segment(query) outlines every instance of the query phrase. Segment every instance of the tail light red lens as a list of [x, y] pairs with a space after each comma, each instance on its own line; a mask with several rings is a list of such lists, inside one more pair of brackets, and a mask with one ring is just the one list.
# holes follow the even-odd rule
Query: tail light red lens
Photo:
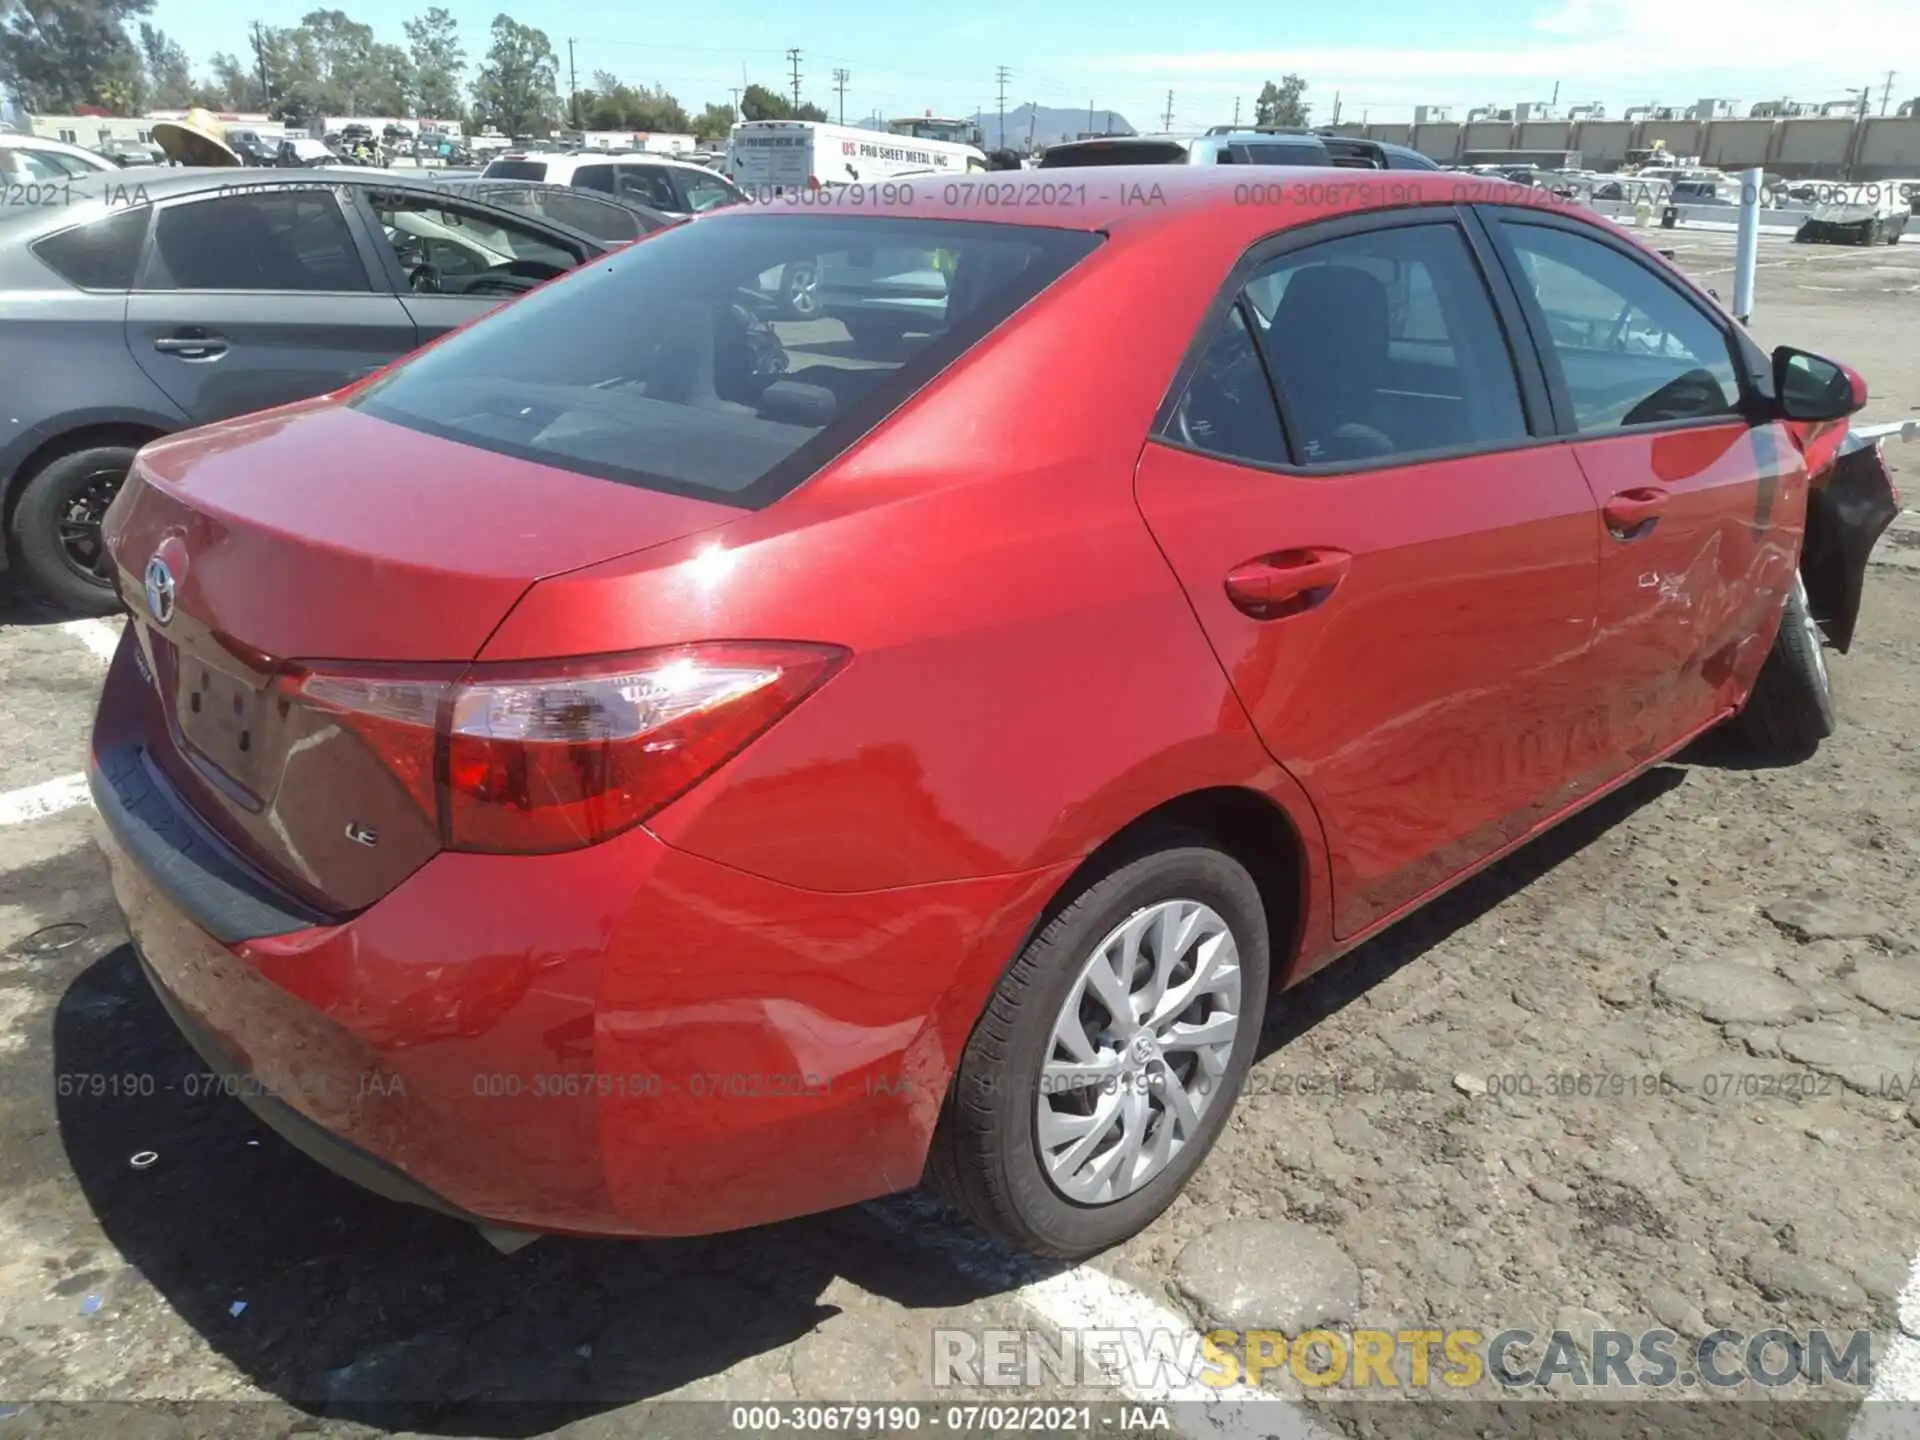
[[568, 661], [541, 668], [476, 666], [458, 678], [306, 670], [288, 678], [303, 703], [336, 716], [382, 757], [426, 814], [434, 815], [449, 849], [501, 853], [546, 853], [589, 846], [635, 826], [719, 767], [821, 685], [847, 657], [840, 648], [787, 642], [724, 642], [687, 645], [605, 659]]

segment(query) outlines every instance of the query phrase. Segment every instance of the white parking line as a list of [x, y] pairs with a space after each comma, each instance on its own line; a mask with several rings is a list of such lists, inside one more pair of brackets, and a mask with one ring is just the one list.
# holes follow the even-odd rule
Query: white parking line
[[89, 618], [62, 623], [58, 628], [64, 633], [74, 636], [102, 661], [111, 661], [120, 641], [121, 631], [119, 623], [103, 618]]
[[1874, 1382], [1848, 1432], [1847, 1440], [1911, 1440], [1920, 1433], [1920, 1337], [1920, 1284], [1920, 1256], [1916, 1256], [1896, 1305], [1897, 1327], [1883, 1350], [1875, 1357]]
[[[1202, 1337], [1187, 1319], [1124, 1282], [1084, 1264], [1058, 1272], [961, 1230], [932, 1202], [915, 1194], [872, 1203], [863, 1208], [897, 1233], [938, 1254], [962, 1274], [1010, 1294], [1050, 1328], [1078, 1335], [1095, 1330], [1116, 1335], [1127, 1369], [1109, 1369], [1105, 1377], [1122, 1400], [1148, 1405], [1204, 1406], [1204, 1430], [1193, 1432], [1230, 1440], [1334, 1440], [1283, 1395], [1243, 1385], [1215, 1386], [1201, 1381]], [[1082, 1351], [1082, 1359], [1102, 1366], [1100, 1346]], [[1191, 1361], [1187, 1374], [1175, 1378], [1176, 1354]]]
[[0, 827], [34, 821], [89, 802], [90, 796], [85, 774], [75, 773], [36, 785], [0, 794]]

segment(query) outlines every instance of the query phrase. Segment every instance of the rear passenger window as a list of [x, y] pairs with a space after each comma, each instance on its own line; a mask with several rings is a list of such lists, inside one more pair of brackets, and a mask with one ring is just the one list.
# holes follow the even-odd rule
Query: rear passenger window
[[1173, 415], [1169, 439], [1224, 458], [1263, 464], [1285, 464], [1289, 456], [1266, 372], [1248, 326], [1245, 302], [1235, 305], [1199, 363]]
[[1524, 439], [1528, 432], [1511, 355], [1483, 279], [1461, 232], [1451, 224], [1419, 224], [1339, 238], [1286, 254], [1256, 276], [1244, 291], [1280, 394], [1296, 462], [1307, 465], [1390, 459], [1464, 447], [1492, 447]]
[[1550, 361], [1557, 362], [1580, 432], [1734, 415], [1740, 393], [1726, 333], [1646, 264], [1601, 242], [1556, 228], [1504, 220], [1500, 223], [1518, 258], [1524, 284], [1539, 302], [1551, 344]]
[[151, 289], [365, 292], [371, 288], [367, 273], [336, 199], [329, 189], [302, 189], [227, 195], [182, 204], [161, 212], [155, 229], [154, 252], [146, 284]]
[[103, 217], [44, 238], [32, 247], [36, 256], [74, 286], [89, 290], [126, 291], [132, 286], [151, 212], [149, 205], [118, 209]]

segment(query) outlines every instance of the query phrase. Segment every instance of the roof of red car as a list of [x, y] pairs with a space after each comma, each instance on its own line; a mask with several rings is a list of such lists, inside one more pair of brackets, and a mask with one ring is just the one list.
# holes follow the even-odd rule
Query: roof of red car
[[1567, 205], [1544, 191], [1512, 182], [1450, 172], [1361, 170], [1341, 168], [1146, 165], [987, 173], [949, 178], [924, 177], [840, 187], [765, 200], [753, 206], [711, 212], [705, 219], [771, 210], [838, 215], [866, 213], [1038, 225], [1083, 230], [1110, 230], [1133, 221], [1257, 207], [1271, 213], [1298, 212], [1275, 222], [1273, 229], [1341, 212], [1415, 204], [1492, 202]]

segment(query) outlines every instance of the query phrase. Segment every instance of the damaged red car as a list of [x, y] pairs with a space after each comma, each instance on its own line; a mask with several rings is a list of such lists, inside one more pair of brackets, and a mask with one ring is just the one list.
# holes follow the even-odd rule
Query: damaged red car
[[[1302, 170], [1271, 186], [1204, 169], [929, 188], [875, 207], [745, 206], [665, 231], [552, 284], [347, 391], [154, 443], [142, 451], [105, 527], [128, 623], [99, 707], [89, 769], [115, 888], [149, 979], [188, 1038], [280, 1134], [370, 1188], [505, 1232], [671, 1236], [750, 1226], [927, 1184], [1009, 1244], [1061, 1257], [1094, 1253], [1148, 1224], [1204, 1161], [1251, 1065], [1271, 996], [1715, 726], [1792, 757], [1833, 730], [1826, 650], [1850, 642], [1867, 552], [1895, 510], [1883, 466], [1833, 460], [1866, 390], [1844, 366], [1792, 348], [1766, 354], [1699, 288], [1615, 226], [1534, 191], [1410, 174], [1380, 186]], [[799, 264], [822, 278], [819, 315], [784, 319], [770, 277]]]

